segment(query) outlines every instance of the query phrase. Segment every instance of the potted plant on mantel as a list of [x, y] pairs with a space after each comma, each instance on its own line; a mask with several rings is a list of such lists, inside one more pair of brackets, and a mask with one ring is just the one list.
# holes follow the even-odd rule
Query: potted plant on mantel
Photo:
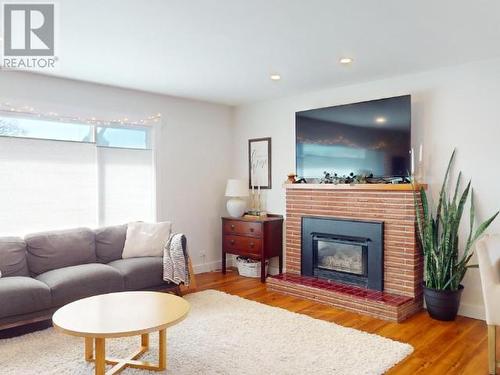
[[[473, 196], [473, 191], [470, 180], [462, 193], [460, 189], [461, 171], [458, 175], [452, 195], [448, 193], [448, 178], [455, 155], [455, 149], [451, 156], [444, 178], [435, 215], [430, 207], [424, 188], [420, 188], [420, 195], [422, 206], [422, 213], [416, 215], [418, 234], [424, 258], [424, 297], [429, 315], [434, 319], [446, 321], [454, 320], [457, 314], [463, 289], [462, 281], [470, 265], [468, 264], [473, 254], [472, 246], [497, 216], [498, 212], [474, 229], [475, 214]], [[469, 223], [469, 233], [463, 249], [460, 249], [459, 234], [459, 227], [469, 193], [471, 197]], [[415, 208], [420, 213], [418, 196], [415, 192], [414, 198]]]

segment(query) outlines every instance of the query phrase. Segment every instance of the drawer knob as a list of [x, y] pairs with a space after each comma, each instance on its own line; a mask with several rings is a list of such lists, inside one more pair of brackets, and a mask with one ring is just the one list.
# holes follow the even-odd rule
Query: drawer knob
[[254, 232], [254, 228], [250, 228], [250, 232]]
[[231, 224], [231, 229], [235, 230], [233, 229], [235, 229], [235, 225], [233, 224]]
[[230, 243], [233, 244], [235, 243], [235, 240], [230, 240]]
[[252, 248], [254, 247], [254, 243], [252, 241], [250, 244], [251, 249]]

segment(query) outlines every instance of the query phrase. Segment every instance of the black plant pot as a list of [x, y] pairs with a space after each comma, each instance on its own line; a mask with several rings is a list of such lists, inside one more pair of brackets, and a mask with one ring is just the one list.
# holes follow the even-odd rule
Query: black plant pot
[[434, 319], [442, 321], [452, 321], [456, 318], [460, 303], [461, 296], [463, 291], [463, 285], [459, 285], [458, 290], [454, 291], [444, 290], [440, 290], [424, 287], [424, 296], [428, 314]]

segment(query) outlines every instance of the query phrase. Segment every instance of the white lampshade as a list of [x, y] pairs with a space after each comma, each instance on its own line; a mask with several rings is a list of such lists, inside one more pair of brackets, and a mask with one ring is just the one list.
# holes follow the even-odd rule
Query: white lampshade
[[244, 180], [234, 179], [229, 179], [227, 183], [226, 188], [225, 196], [230, 197], [245, 197], [249, 195], [247, 183], [248, 182]]

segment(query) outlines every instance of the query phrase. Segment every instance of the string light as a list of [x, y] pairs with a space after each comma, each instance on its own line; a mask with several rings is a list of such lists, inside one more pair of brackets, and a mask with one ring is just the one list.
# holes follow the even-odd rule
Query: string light
[[84, 123], [88, 124], [108, 126], [117, 125], [144, 126], [153, 123], [158, 123], [161, 119], [161, 112], [154, 115], [147, 116], [146, 118], [135, 120], [131, 120], [127, 117], [119, 119], [100, 119], [93, 117], [86, 118], [78, 116], [68, 116], [59, 114], [55, 112], [45, 112], [38, 111], [33, 107], [27, 105], [21, 106], [14, 106], [9, 102], [0, 103], [0, 113], [8, 113], [10, 114], [14, 113], [31, 117], [34, 117], [61, 122]]

